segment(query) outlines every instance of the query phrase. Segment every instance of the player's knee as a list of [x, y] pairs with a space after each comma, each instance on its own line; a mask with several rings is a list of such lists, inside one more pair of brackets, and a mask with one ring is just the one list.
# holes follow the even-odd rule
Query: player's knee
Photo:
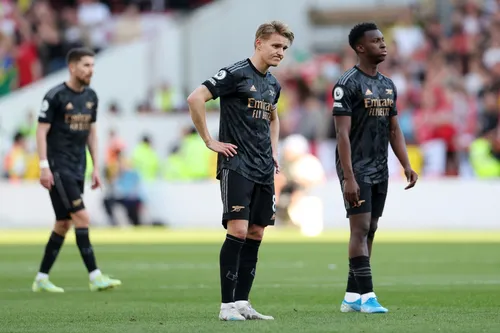
[[88, 213], [85, 208], [77, 212], [72, 214], [72, 219], [74, 224], [76, 228], [88, 228], [90, 223], [90, 219]]
[[372, 219], [371, 222], [368, 234], [368, 239], [373, 240], [376, 232], [378, 228], [378, 219]]
[[264, 226], [252, 225], [251, 225], [248, 230], [247, 237], [248, 238], [261, 241], [263, 238], [265, 228]]
[[248, 221], [244, 220], [229, 220], [227, 224], [227, 233], [231, 235], [240, 239], [244, 239], [247, 237], [248, 229]]
[[54, 226], [54, 232], [61, 236], [65, 236], [71, 227], [71, 221], [69, 220], [58, 220]]
[[367, 237], [369, 240], [373, 240], [377, 229], [377, 227], [373, 228], [370, 228], [368, 233]]

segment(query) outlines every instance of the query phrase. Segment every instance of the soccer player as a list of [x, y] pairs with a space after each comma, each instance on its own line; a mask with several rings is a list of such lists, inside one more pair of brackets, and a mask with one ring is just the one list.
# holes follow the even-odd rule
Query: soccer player
[[349, 43], [359, 58], [358, 64], [343, 74], [339, 79], [332, 92], [334, 100], [333, 113], [335, 120], [337, 135], [336, 164], [351, 230], [349, 245], [349, 273], [346, 294], [341, 306], [341, 312], [361, 311], [367, 313], [384, 313], [389, 311], [380, 305], [374, 292], [370, 262], [373, 242], [379, 219], [383, 213], [388, 187], [388, 147], [389, 143], [403, 167], [406, 178], [409, 183], [406, 189], [412, 188], [416, 183], [418, 176], [412, 169], [409, 161], [404, 138], [398, 123], [396, 106], [397, 90], [392, 80], [378, 72], [378, 64], [384, 61], [387, 55], [387, 50], [383, 35], [374, 23], [362, 23], [355, 26], [349, 34]]
[[40, 182], [49, 192], [56, 219], [53, 231], [46, 246], [39, 271], [32, 286], [32, 291], [65, 292], [62, 288], [55, 286], [49, 279], [49, 272], [55, 261], [72, 222], [75, 228], [76, 242], [85, 265], [89, 273], [91, 291], [105, 290], [121, 285], [121, 281], [109, 278], [98, 269], [92, 246], [89, 239], [89, 215], [85, 208], [82, 196], [84, 189], [84, 179], [86, 164], [86, 147], [87, 145], [93, 160], [92, 189], [98, 188], [101, 184], [98, 169], [96, 123], [98, 103], [98, 96], [89, 86], [94, 68], [94, 52], [79, 48], [68, 51], [67, 59], [70, 75], [69, 80], [54, 87], [44, 97], [39, 114], [36, 138], [41, 170]]
[[[266, 226], [274, 225], [276, 206], [274, 187], [274, 173], [279, 171], [277, 148], [279, 136], [279, 122], [277, 114], [277, 104], [281, 88], [276, 78], [267, 69], [278, 66], [294, 39], [294, 35], [284, 23], [276, 21], [259, 25], [255, 35], [253, 56], [221, 69], [214, 77], [210, 78], [192, 92], [188, 99], [192, 120], [208, 148], [218, 153], [217, 179], [219, 179], [223, 208], [222, 224], [228, 231], [220, 252], [220, 275], [222, 303], [219, 316], [220, 320], [239, 320], [252, 319], [273, 320], [272, 316], [262, 315], [252, 308], [249, 302], [249, 295], [255, 275], [259, 248]], [[210, 100], [220, 98], [220, 118], [219, 141], [212, 138], [207, 128], [205, 113], [205, 103]]]

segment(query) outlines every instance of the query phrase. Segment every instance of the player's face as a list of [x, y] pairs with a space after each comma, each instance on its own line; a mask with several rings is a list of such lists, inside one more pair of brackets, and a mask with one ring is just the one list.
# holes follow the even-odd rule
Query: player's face
[[273, 67], [277, 67], [284, 57], [285, 53], [289, 46], [289, 41], [286, 37], [279, 35], [281, 34], [274, 33], [267, 39], [257, 41], [257, 49], [262, 58], [268, 66]]
[[383, 62], [387, 55], [387, 50], [386, 45], [383, 34], [378, 30], [374, 30], [365, 32], [361, 45], [365, 55], [367, 57], [375, 63], [377, 64]]
[[88, 56], [84, 56], [77, 62], [73, 63], [70, 67], [71, 74], [83, 85], [90, 85], [91, 79], [93, 74], [94, 62], [94, 57]]

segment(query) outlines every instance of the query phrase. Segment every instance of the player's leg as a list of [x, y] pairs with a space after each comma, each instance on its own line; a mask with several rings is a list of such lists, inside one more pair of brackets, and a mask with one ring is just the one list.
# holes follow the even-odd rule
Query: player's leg
[[372, 214], [371, 219], [370, 228], [367, 239], [368, 243], [369, 256], [371, 257], [372, 253], [372, 248], [375, 235], [378, 228], [378, 222], [383, 213], [385, 205], [388, 189], [388, 181], [373, 186], [372, 191]]
[[255, 277], [258, 258], [258, 253], [264, 234], [265, 228], [270, 225], [274, 225], [276, 208], [276, 199], [274, 189], [274, 185], [256, 185], [252, 197], [250, 212], [250, 222], [246, 239], [240, 254], [240, 261], [237, 284], [235, 292], [235, 301], [237, 309], [246, 319], [269, 320], [275, 319], [271, 316], [261, 314], [252, 307], [249, 301], [249, 296]]
[[[356, 238], [357, 233], [359, 233], [357, 225], [356, 223], [353, 227], [352, 219], [360, 219], [361, 217], [354, 217], [357, 215], [361, 215], [368, 214], [371, 209], [371, 202], [367, 199], [369, 191], [369, 185], [361, 183], [359, 183], [360, 191], [360, 205], [357, 207], [351, 207], [350, 203], [344, 200], [344, 204], [346, 209], [347, 215], [350, 221], [351, 235], [349, 243], [349, 270], [345, 295], [340, 308], [341, 312], [359, 312], [361, 308], [361, 296], [359, 287], [355, 277], [353, 264], [351, 258], [358, 256], [357, 254], [352, 254], [351, 249], [352, 247], [356, 248], [359, 246], [363, 247], [363, 239], [362, 235], [360, 242]], [[342, 196], [344, 191], [343, 183], [341, 183]]]
[[44, 254], [40, 266], [39, 271], [32, 286], [32, 290], [35, 292], [47, 291], [48, 292], [65, 292], [62, 288], [55, 286], [49, 279], [49, 273], [57, 258], [64, 241], [65, 237], [71, 226], [70, 216], [56, 187], [53, 187], [49, 192], [51, 201], [56, 217], [56, 222], [45, 248]]
[[[377, 185], [371, 186], [361, 185], [360, 188], [365, 201], [362, 205], [351, 210], [350, 217], [351, 234], [349, 252], [350, 262], [361, 298], [361, 304], [360, 311], [367, 313], [386, 313], [388, 310], [380, 305], [374, 292], [370, 260], [370, 251], [368, 245], [368, 238], [370, 233], [372, 218], [376, 202], [373, 200], [378, 198], [372, 194], [377, 191]], [[363, 204], [367, 206], [356, 213], [356, 209], [362, 208]]]
[[378, 228], [378, 222], [379, 218], [377, 217], [373, 217], [373, 215], [372, 215], [370, 223], [370, 227], [367, 238], [368, 253], [370, 258], [371, 258], [372, 254], [373, 241], [374, 241], [375, 234]]
[[240, 252], [247, 235], [251, 196], [253, 191], [254, 184], [242, 176], [231, 170], [223, 169], [220, 176], [221, 197], [223, 205], [223, 225], [227, 232], [225, 240], [222, 245], [219, 256], [220, 272], [221, 294], [221, 306], [219, 316], [219, 320], [246, 320], [236, 309], [234, 298], [236, 283], [238, 277], [239, 259]]
[[82, 198], [84, 187], [83, 182], [74, 180], [70, 178], [62, 179], [63, 185], [60, 190], [67, 197], [66, 204], [70, 212], [72, 221], [75, 229], [76, 242], [81, 256], [86, 267], [89, 273], [90, 287], [91, 291], [97, 291], [106, 290], [121, 285], [121, 280], [112, 279], [105, 275], [98, 269], [93, 248], [90, 241], [89, 234], [90, 219]]

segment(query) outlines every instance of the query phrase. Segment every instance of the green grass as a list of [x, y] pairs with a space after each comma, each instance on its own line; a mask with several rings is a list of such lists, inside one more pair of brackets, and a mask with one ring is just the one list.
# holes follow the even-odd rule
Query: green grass
[[251, 298], [258, 311], [275, 316], [274, 322], [218, 322], [219, 297], [218, 254], [224, 231], [170, 231], [162, 229], [118, 230], [94, 230], [91, 235], [100, 268], [105, 272], [121, 279], [124, 284], [120, 289], [101, 293], [91, 293], [88, 289], [88, 278], [72, 237], [69, 237], [51, 274], [52, 281], [67, 290], [65, 294], [34, 294], [30, 289], [41, 255], [48, 231], [3, 231], [0, 235], [0, 320], [0, 332], [97, 332], [259, 332], [453, 332], [500, 332], [500, 250], [500, 233], [409, 233], [380, 231], [372, 262], [376, 291], [382, 304], [391, 310], [387, 315], [343, 314], [339, 312], [347, 274], [346, 232], [329, 232], [317, 238], [304, 238], [291, 231], [272, 231], [261, 249], [257, 276]]

